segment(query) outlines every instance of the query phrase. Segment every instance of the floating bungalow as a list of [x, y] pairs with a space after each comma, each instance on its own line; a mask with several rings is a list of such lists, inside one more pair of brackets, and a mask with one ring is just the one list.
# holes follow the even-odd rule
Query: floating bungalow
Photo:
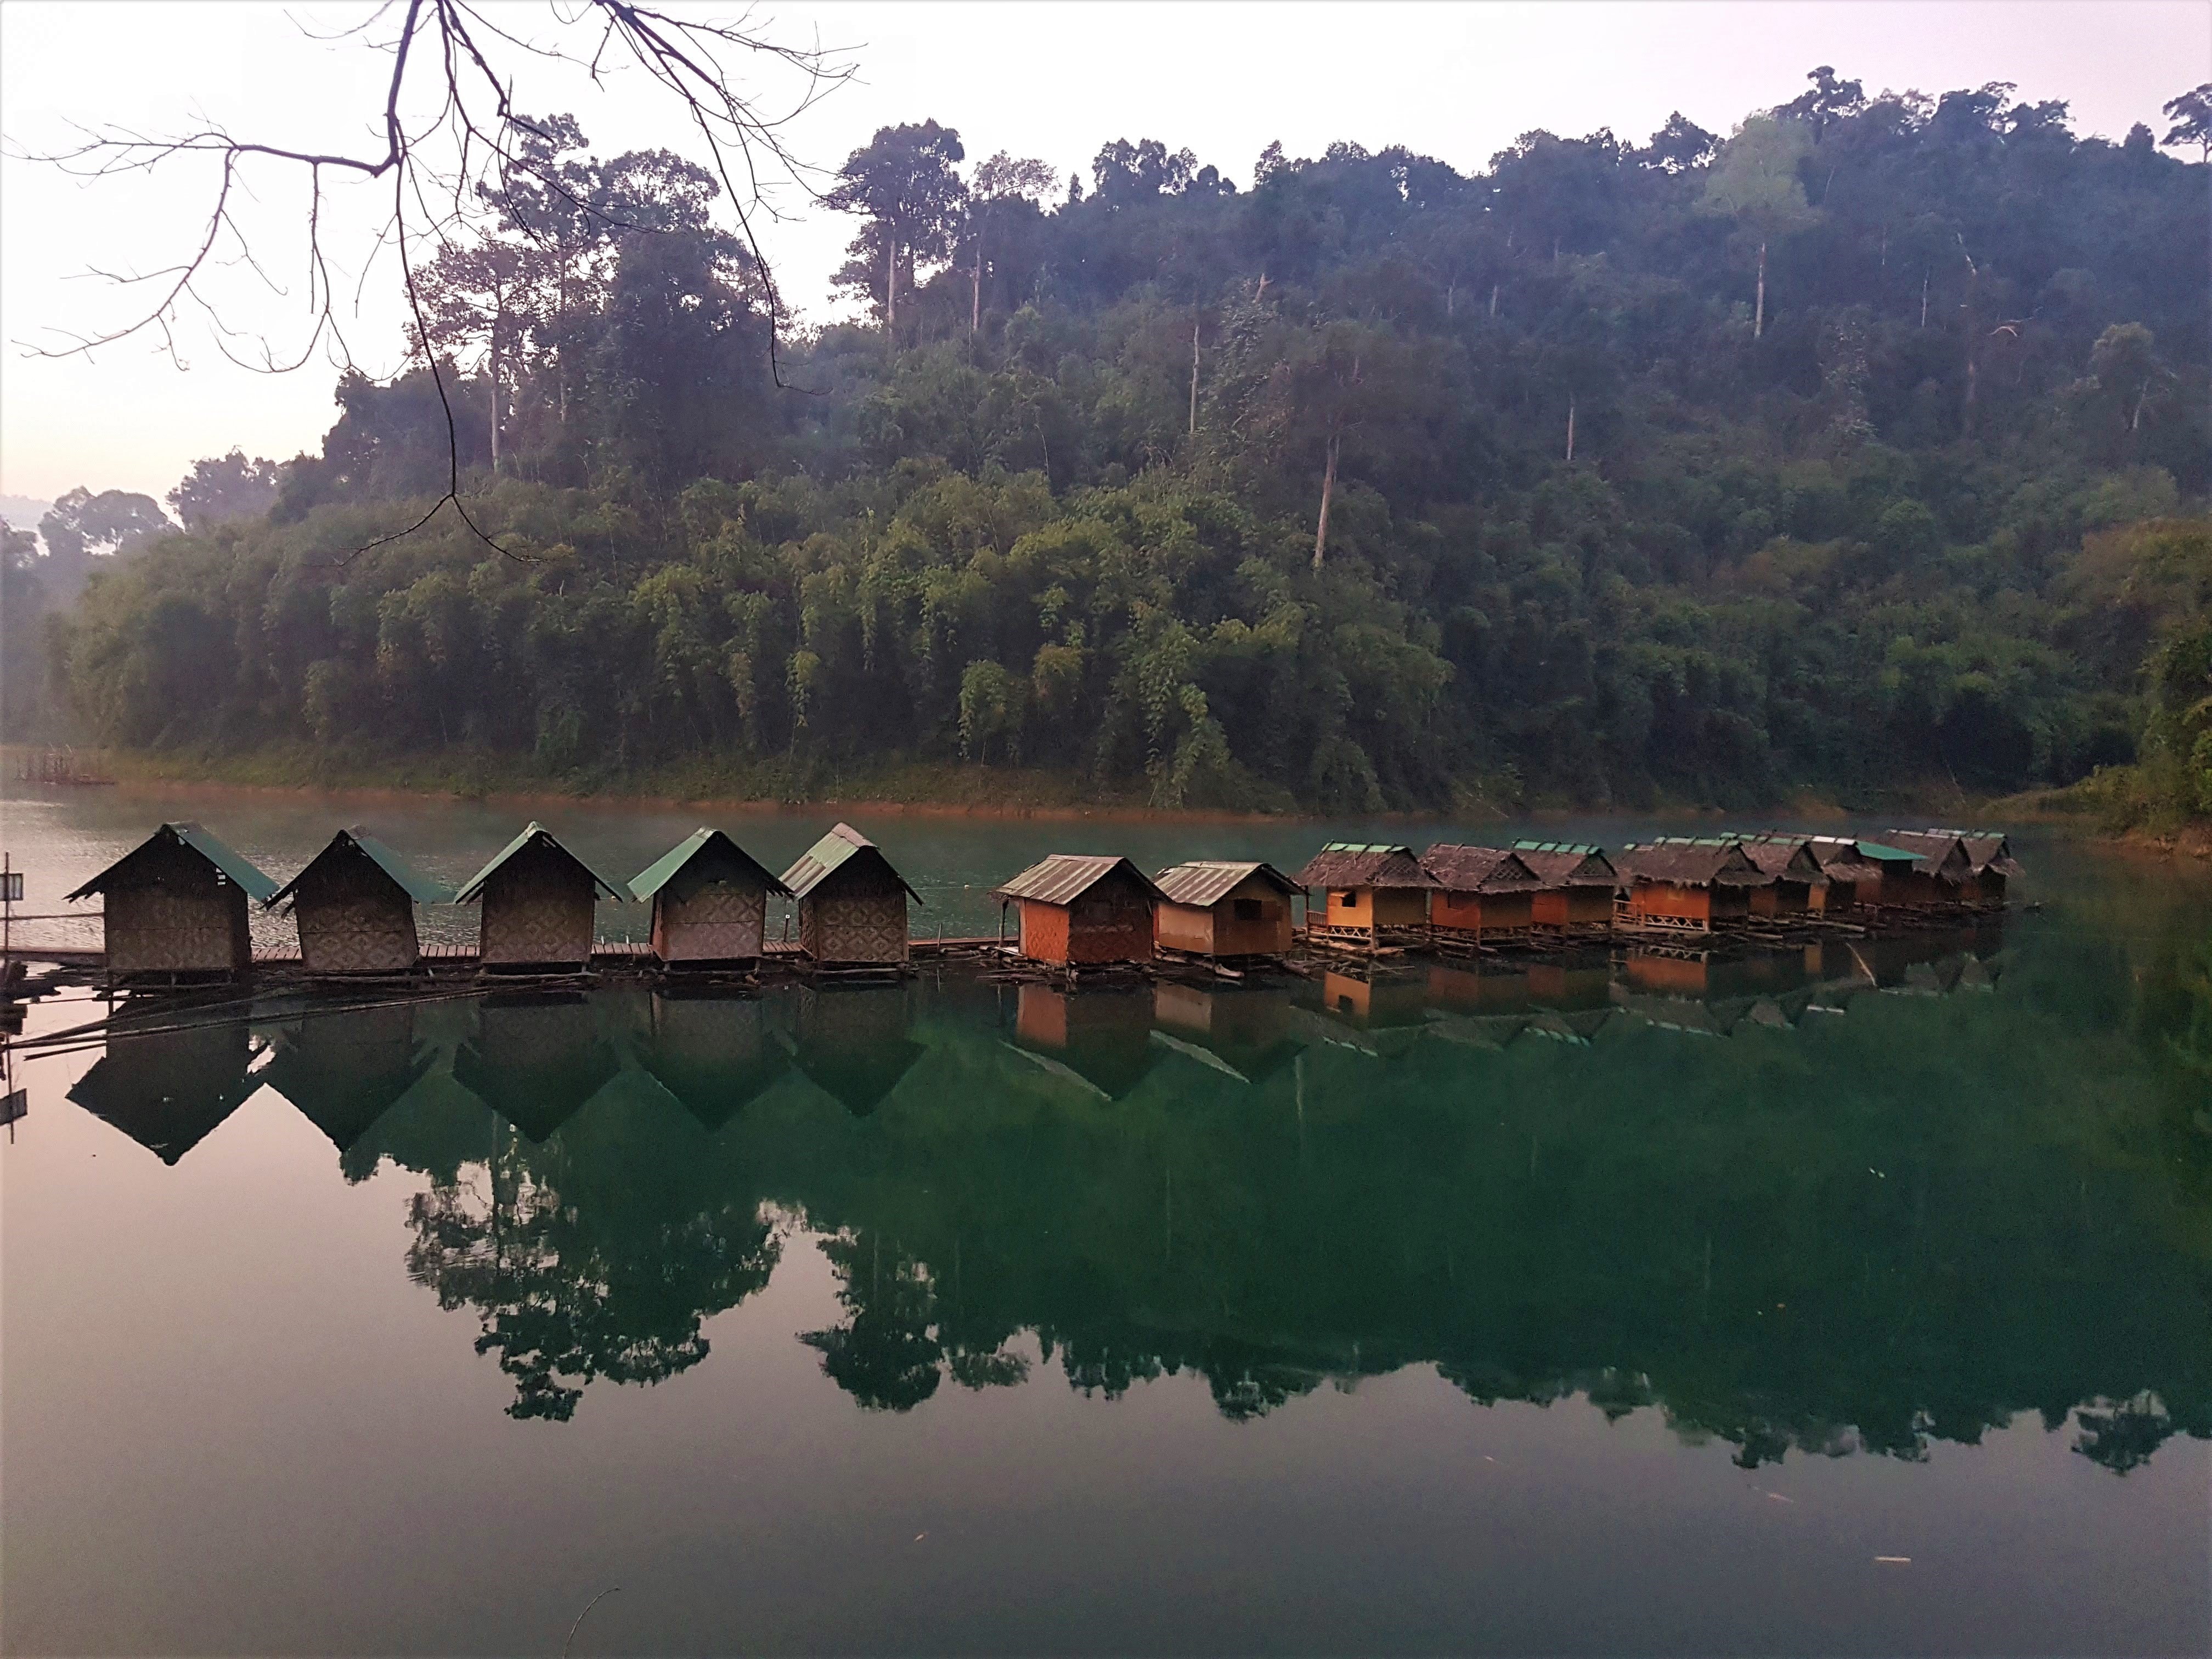
[[1538, 878], [1541, 884], [1532, 896], [1532, 921], [1539, 927], [1565, 928], [1609, 927], [1613, 917], [1613, 896], [1619, 883], [1618, 872], [1596, 844], [1520, 840], [1510, 848]]
[[2022, 874], [2024, 870], [2012, 853], [2008, 838], [2002, 831], [1934, 830], [1917, 831], [1894, 830], [1885, 832], [1885, 842], [1901, 849], [1928, 856], [1944, 854], [1949, 843], [1956, 843], [1966, 853], [1971, 880], [1961, 887], [1960, 901], [1976, 907], [2002, 908], [2006, 902], [2008, 879]]
[[788, 895], [788, 888], [720, 830], [702, 826], [633, 878], [628, 887], [635, 899], [652, 905], [651, 946], [654, 957], [666, 966], [746, 967], [757, 962], [764, 951], [767, 898], [769, 892]]
[[1008, 904], [1018, 905], [1019, 953], [1030, 961], [1070, 968], [1150, 961], [1154, 954], [1154, 911], [1162, 892], [1129, 859], [1109, 855], [1051, 854], [993, 891], [1004, 910]]
[[1408, 847], [1334, 842], [1327, 844], [1292, 879], [1302, 890], [1324, 889], [1326, 900], [1317, 918], [1309, 904], [1306, 930], [1310, 941], [1371, 949], [1389, 942], [1419, 943], [1426, 936], [1429, 893], [1435, 884]]
[[908, 901], [922, 902], [875, 845], [848, 824], [840, 822], [783, 873], [784, 888], [798, 901], [801, 951], [814, 965], [833, 968], [896, 968], [907, 963], [908, 953]]
[[[1747, 858], [1771, 879], [1767, 884], [1750, 890], [1750, 913], [1753, 917], [1773, 918], [1802, 915], [1814, 909], [1813, 893], [1826, 879], [1806, 838], [1776, 834], [1737, 837]], [[1686, 838], [1659, 837], [1656, 844], [1696, 844]]]
[[252, 950], [247, 901], [267, 902], [277, 890], [276, 884], [246, 860], [196, 823], [167, 823], [129, 853], [66, 896], [71, 902], [96, 894], [103, 897], [106, 972], [112, 981], [236, 977], [252, 971]]
[[1882, 873], [1881, 864], [1866, 856], [1856, 840], [1831, 836], [1790, 836], [1771, 832], [1746, 840], [1747, 847], [1753, 841], [1801, 841], [1820, 870], [1821, 878], [1814, 883], [1808, 896], [1808, 908], [1814, 914], [1832, 915], [1852, 910], [1862, 900], [1872, 904], [1877, 896]]
[[1513, 850], [1455, 844], [1436, 844], [1420, 856], [1420, 867], [1436, 884], [1429, 895], [1429, 923], [1433, 931], [1448, 938], [1463, 935], [1478, 940], [1486, 933], [1525, 933], [1533, 924], [1533, 896], [1542, 884], [1536, 873]]
[[1627, 846], [1613, 861], [1626, 890], [1618, 900], [1617, 918], [1632, 927], [1708, 933], [1718, 926], [1747, 919], [1751, 914], [1751, 891], [1774, 880], [1754, 863], [1739, 842], [1732, 838], [1698, 838]]
[[272, 909], [290, 898], [299, 934], [303, 964], [309, 975], [337, 977], [404, 974], [415, 970], [421, 962], [415, 906], [453, 902], [451, 889], [415, 869], [379, 840], [357, 826], [339, 831], [310, 863], [264, 902]]
[[1863, 841], [1856, 844], [1861, 855], [1881, 868], [1881, 875], [1871, 895], [1862, 887], [1857, 902], [1892, 908], [1925, 910], [1966, 905], [1975, 885], [1971, 858], [1963, 842], [1954, 836], [1915, 835], [1915, 845], [1900, 846]]
[[1291, 899], [1301, 890], [1292, 879], [1266, 861], [1190, 860], [1161, 871], [1154, 880], [1161, 898], [1156, 912], [1156, 944], [1164, 950], [1212, 958], [1216, 961], [1279, 958], [1291, 949], [1293, 925]]
[[595, 904], [599, 896], [623, 902], [629, 893], [563, 848], [542, 825], [533, 821], [457, 892], [455, 903], [481, 902], [479, 967], [483, 971], [580, 971], [588, 966], [595, 939]]

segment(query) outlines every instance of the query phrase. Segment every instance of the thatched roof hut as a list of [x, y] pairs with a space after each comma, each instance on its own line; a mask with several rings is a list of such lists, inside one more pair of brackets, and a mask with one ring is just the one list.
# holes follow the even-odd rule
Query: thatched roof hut
[[1330, 842], [1291, 878], [1301, 888], [1327, 890], [1322, 915], [1308, 915], [1309, 930], [1340, 935], [1364, 934], [1370, 944], [1381, 940], [1390, 930], [1425, 928], [1429, 892], [1436, 884], [1409, 847], [1340, 842]]
[[2025, 872], [2012, 851], [2008, 836], [2002, 831], [1929, 829], [1922, 831], [1891, 830], [1884, 833], [1885, 842], [1926, 856], [1945, 858], [1951, 845], [1955, 845], [1965, 853], [1972, 886], [1960, 895], [1969, 903], [2001, 906], [2005, 902], [2008, 880]]
[[445, 884], [419, 872], [365, 830], [356, 826], [338, 831], [314, 859], [264, 902], [272, 908], [291, 899], [306, 971], [317, 976], [404, 973], [416, 968], [421, 959], [414, 907], [419, 904], [450, 904], [453, 895]]
[[1541, 884], [1532, 898], [1532, 919], [1539, 927], [1584, 927], [1609, 925], [1613, 918], [1614, 894], [1619, 885], [1618, 872], [1596, 844], [1564, 842], [1516, 840], [1511, 848], [1537, 877]]
[[801, 950], [817, 964], [860, 966], [902, 964], [908, 958], [908, 900], [922, 901], [877, 847], [849, 825], [840, 822], [784, 872], [783, 883], [799, 903]]
[[1709, 931], [1717, 923], [1747, 917], [1750, 913], [1750, 890], [1771, 884], [1774, 878], [1759, 869], [1736, 839], [1730, 837], [1682, 838], [1626, 847], [1612, 860], [1622, 881], [1627, 884], [1626, 906], [1630, 921], [1638, 926]]
[[588, 964], [595, 940], [595, 904], [599, 896], [626, 902], [629, 889], [597, 872], [533, 820], [457, 892], [456, 903], [482, 901], [480, 965], [486, 969], [580, 969]]
[[1021, 954], [1032, 960], [1058, 965], [1077, 966], [1149, 961], [1153, 954], [1154, 908], [1161, 898], [1160, 890], [1127, 858], [1117, 856], [1054, 854], [1048, 856], [993, 891], [992, 896], [1018, 906]]
[[1420, 867], [1436, 883], [1429, 902], [1429, 920], [1433, 928], [1479, 935], [1486, 932], [1519, 932], [1533, 924], [1533, 896], [1542, 884], [1534, 872], [1511, 849], [1441, 842], [1430, 848], [1420, 857]]
[[628, 887], [634, 898], [652, 904], [652, 947], [656, 957], [665, 963], [743, 963], [758, 959], [764, 949], [767, 896], [771, 892], [788, 895], [789, 888], [721, 830], [703, 825], [632, 879]]
[[233, 976], [250, 972], [252, 961], [246, 902], [266, 902], [276, 892], [276, 883], [197, 823], [166, 823], [137, 847], [65, 896], [72, 902], [97, 893], [103, 897], [106, 970], [111, 979]]

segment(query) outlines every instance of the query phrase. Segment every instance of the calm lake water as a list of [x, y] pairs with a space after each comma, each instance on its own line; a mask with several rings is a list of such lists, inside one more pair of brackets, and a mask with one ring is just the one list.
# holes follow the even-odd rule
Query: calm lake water
[[[702, 1000], [618, 988], [566, 1003], [471, 995], [359, 1013], [294, 995], [200, 1013], [195, 1026], [15, 1062], [28, 1108], [0, 1148], [0, 1644], [9, 1653], [543, 1653], [570, 1651], [2203, 1652], [2212, 1611], [2212, 882], [2025, 837], [2030, 877], [2001, 927], [1728, 963], [1605, 953], [1541, 969], [1062, 997], [946, 972], [899, 988]], [[196, 817], [280, 878], [356, 819], [446, 876], [466, 875], [516, 829], [521, 812], [106, 792], [10, 801], [0, 830], [37, 914], [167, 817]], [[1044, 850], [1125, 850], [1149, 866], [1206, 853], [1301, 861], [1324, 837], [1405, 826], [972, 824], [890, 817], [864, 823], [927, 900], [917, 931], [992, 932], [988, 887]], [[543, 815], [580, 853], [626, 878], [693, 826], [696, 816], [573, 809]], [[726, 818], [738, 839], [780, 869], [834, 814]], [[33, 1032], [103, 1012], [82, 993], [33, 1009]], [[1581, 827], [1610, 842], [1660, 826], [1616, 822]]]

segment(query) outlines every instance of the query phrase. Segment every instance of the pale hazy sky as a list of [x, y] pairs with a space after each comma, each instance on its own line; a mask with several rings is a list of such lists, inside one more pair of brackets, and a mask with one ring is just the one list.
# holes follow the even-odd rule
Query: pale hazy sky
[[[2192, 0], [1739, 0], [1728, 3], [1340, 3], [759, 5], [778, 38], [854, 47], [860, 74], [792, 129], [799, 152], [832, 167], [880, 125], [933, 117], [961, 131], [971, 162], [1002, 149], [1076, 171], [1109, 139], [1158, 137], [1248, 184], [1255, 156], [1273, 139], [1293, 155], [1316, 155], [1332, 140], [1406, 144], [1469, 170], [1531, 127], [1577, 136], [1603, 125], [1640, 141], [1676, 109], [1723, 133], [1747, 111], [1790, 99], [1823, 62], [1876, 91], [2016, 82], [2021, 98], [2068, 100], [2078, 131], [2117, 137], [2179, 92], [2212, 77], [2212, 5]], [[315, 447], [333, 416], [328, 365], [270, 378], [228, 365], [205, 326], [190, 322], [179, 337], [184, 373], [142, 339], [105, 349], [94, 362], [27, 359], [22, 344], [120, 318], [123, 301], [85, 270], [167, 264], [195, 240], [205, 177], [85, 187], [31, 162], [0, 160], [0, 493], [48, 498], [77, 483], [163, 494], [198, 457], [233, 447], [281, 458]], [[368, 15], [369, 5], [150, 4], [9, 0], [0, 5], [0, 125], [11, 151], [57, 146], [71, 121], [169, 131], [202, 112], [244, 136], [366, 146], [388, 58], [304, 37], [293, 18], [329, 32]], [[599, 92], [576, 80], [519, 87], [525, 108], [572, 110], [602, 154], [653, 143], [683, 149], [684, 136], [633, 73]], [[296, 342], [303, 307], [297, 206], [271, 171], [255, 221], [281, 251], [274, 294], [237, 269], [219, 280], [231, 320]], [[767, 242], [787, 294], [808, 316], [829, 315], [825, 282], [853, 226], [819, 210], [772, 229]], [[398, 367], [399, 307], [388, 261], [346, 312], [356, 360], [376, 374]], [[382, 206], [362, 190], [335, 208], [340, 228], [368, 224]], [[545, 7], [520, 3], [495, 9], [520, 32], [547, 28]]]

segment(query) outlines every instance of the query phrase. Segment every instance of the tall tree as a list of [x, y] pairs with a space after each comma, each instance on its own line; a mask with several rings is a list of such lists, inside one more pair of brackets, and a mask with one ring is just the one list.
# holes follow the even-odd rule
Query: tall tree
[[1049, 164], [1036, 159], [1016, 159], [1001, 150], [978, 166], [967, 199], [962, 250], [971, 272], [971, 333], [980, 331], [981, 295], [988, 252], [1012, 216], [1026, 210], [1034, 213], [1057, 185], [1057, 175]]
[[852, 153], [839, 173], [840, 182], [822, 198], [831, 210], [862, 216], [867, 222], [848, 248], [854, 259], [835, 279], [842, 286], [860, 289], [877, 299], [888, 334], [896, 337], [898, 293], [902, 281], [911, 283], [916, 266], [945, 258], [966, 193], [955, 167], [965, 158], [957, 131], [929, 121], [879, 128], [870, 144]]
[[1756, 115], [1742, 124], [1722, 149], [1707, 178], [1704, 199], [1709, 209], [1732, 216], [1757, 244], [1754, 340], [1763, 336], [1769, 240], [1808, 221], [1811, 212], [1796, 169], [1811, 147], [1803, 125], [1796, 122]]
[[191, 471], [165, 497], [187, 531], [198, 532], [221, 522], [264, 517], [277, 501], [281, 467], [271, 459], [247, 459], [241, 449], [234, 447], [222, 458], [204, 458], [195, 462]]

